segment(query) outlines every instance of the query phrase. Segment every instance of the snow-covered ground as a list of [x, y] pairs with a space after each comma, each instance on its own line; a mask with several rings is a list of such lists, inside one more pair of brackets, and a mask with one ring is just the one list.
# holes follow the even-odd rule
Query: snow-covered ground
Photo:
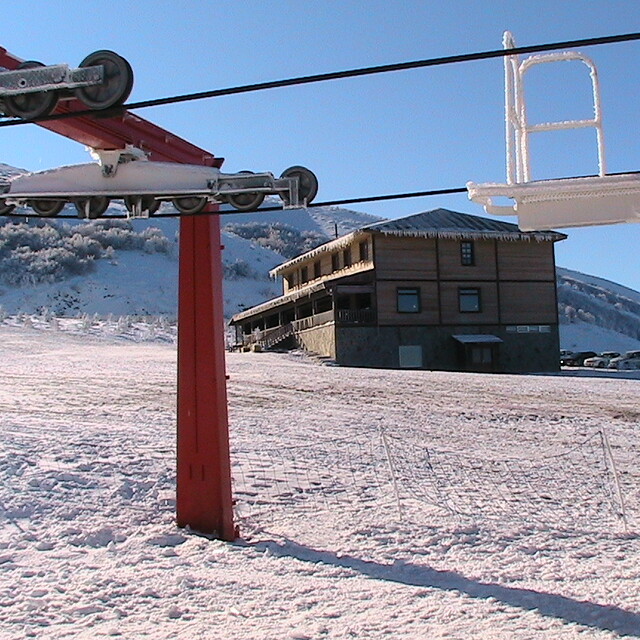
[[353, 369], [321, 366], [299, 354], [228, 354], [232, 457], [241, 539], [231, 545], [174, 527], [175, 385], [176, 346], [166, 341], [122, 339], [113, 327], [80, 326], [30, 323], [25, 326], [0, 325], [1, 386], [0, 391], [0, 638], [252, 639], [389, 638], [540, 639], [640, 637], [640, 496], [638, 380], [621, 376], [603, 379], [567, 376], [521, 376]]
[[559, 324], [560, 344], [561, 348], [573, 351], [594, 351], [599, 353], [607, 351], [616, 351], [620, 353], [633, 350], [640, 350], [640, 341], [629, 336], [592, 324], [578, 321], [572, 324]]

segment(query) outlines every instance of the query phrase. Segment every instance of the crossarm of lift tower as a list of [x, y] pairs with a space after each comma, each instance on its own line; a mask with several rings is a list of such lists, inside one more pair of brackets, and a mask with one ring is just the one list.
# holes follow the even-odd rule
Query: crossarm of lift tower
[[[516, 47], [513, 37], [506, 31], [502, 49], [327, 73], [194, 93], [122, 105], [131, 90], [133, 80], [130, 65], [114, 52], [101, 51], [88, 55], [75, 70], [63, 65], [45, 67], [39, 63], [19, 61], [0, 47], [0, 66], [8, 70], [3, 81], [0, 72], [0, 112], [26, 119], [0, 121], [0, 127], [35, 122], [60, 133], [66, 120], [77, 122], [87, 117], [90, 124], [80, 140], [74, 130], [72, 137], [96, 149], [90, 138], [98, 117], [134, 119], [145, 133], [155, 126], [123, 109], [140, 108], [396, 71], [500, 57], [505, 59], [505, 108], [507, 155], [507, 184], [467, 184], [467, 188], [439, 189], [327, 201], [314, 206], [324, 206], [468, 192], [471, 199], [484, 205], [487, 212], [497, 215], [518, 215], [520, 226], [525, 230], [637, 221], [636, 204], [640, 195], [640, 176], [634, 172], [613, 176], [606, 174], [602, 125], [596, 69], [590, 59], [573, 51], [533, 56], [520, 62], [519, 55], [582, 46], [640, 40], [640, 32], [520, 47]], [[277, 179], [270, 173], [223, 174], [219, 170], [222, 161], [205, 152], [196, 164], [212, 167], [210, 174], [201, 174], [199, 184], [179, 179], [173, 167], [152, 162], [142, 165], [135, 160], [144, 159], [176, 161], [176, 158], [160, 158], [143, 135], [138, 141], [113, 141], [119, 154], [115, 162], [102, 148], [97, 150], [102, 179], [117, 175], [108, 168], [124, 164], [119, 180], [96, 182], [93, 164], [42, 173], [30, 183], [26, 177], [18, 184], [4, 187], [4, 211], [8, 214], [15, 205], [30, 205], [40, 215], [57, 215], [67, 201], [74, 203], [81, 217], [99, 217], [112, 197], [123, 198], [131, 217], [154, 214], [162, 200], [171, 200], [180, 214], [197, 214], [209, 203], [228, 203], [241, 212], [258, 209], [267, 194], [279, 195], [287, 209], [310, 205], [317, 192], [317, 181], [313, 173], [303, 167], [291, 167]], [[589, 68], [594, 86], [594, 119], [532, 126], [525, 121], [523, 73], [534, 64], [570, 60], [582, 60]], [[529, 179], [528, 135], [537, 131], [584, 127], [595, 126], [598, 136], [599, 175], [534, 182]], [[137, 177], [153, 174], [170, 186], [155, 193], [134, 188]], [[593, 206], [586, 214], [584, 207], [595, 196], [607, 198], [610, 212], [604, 216]], [[84, 188], [73, 191], [55, 188], [55, 181], [63, 182], [71, 177]], [[508, 196], [516, 203], [509, 207], [494, 205], [492, 197]], [[175, 136], [176, 146], [198, 148]], [[166, 153], [166, 136], [158, 146]]]

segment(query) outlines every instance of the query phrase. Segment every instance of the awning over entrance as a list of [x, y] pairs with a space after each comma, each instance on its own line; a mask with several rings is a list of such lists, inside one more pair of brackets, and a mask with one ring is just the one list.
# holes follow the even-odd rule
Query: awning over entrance
[[488, 334], [460, 334], [458, 335], [451, 335], [455, 340], [463, 344], [478, 344], [497, 343], [501, 343], [504, 341], [502, 339], [496, 336]]

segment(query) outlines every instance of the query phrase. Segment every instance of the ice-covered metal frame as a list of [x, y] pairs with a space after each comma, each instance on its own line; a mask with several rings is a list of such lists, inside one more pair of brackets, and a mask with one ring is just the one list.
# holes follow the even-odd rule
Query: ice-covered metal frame
[[[521, 62], [516, 54], [504, 57], [505, 79], [505, 106], [506, 168], [507, 184], [468, 182], [467, 187], [470, 199], [483, 205], [487, 213], [498, 215], [517, 215], [520, 228], [524, 231], [545, 230], [561, 227], [586, 226], [640, 221], [640, 175], [635, 173], [607, 175], [599, 80], [596, 67], [591, 59], [578, 52], [565, 51], [529, 57]], [[591, 78], [594, 118], [531, 124], [528, 120], [524, 88], [524, 76], [534, 65], [578, 60], [588, 67]], [[530, 134], [538, 132], [584, 128], [596, 129], [598, 165], [598, 176], [568, 178], [532, 181], [529, 147]], [[511, 33], [505, 32], [503, 42], [505, 50], [515, 48], [515, 42]], [[494, 198], [505, 197], [514, 200], [514, 204], [509, 206], [495, 204]]]
[[0, 69], [0, 98], [8, 96], [30, 93], [63, 89], [68, 90], [88, 86], [102, 84], [104, 70], [102, 65], [73, 69], [64, 64], [46, 66], [13, 70]]
[[198, 213], [208, 203], [228, 203], [240, 211], [251, 211], [258, 208], [266, 195], [278, 195], [282, 200], [285, 208], [298, 208], [309, 203], [317, 192], [317, 181], [312, 172], [302, 167], [291, 167], [277, 179], [271, 172], [254, 173], [250, 172], [224, 173], [217, 168], [208, 166], [148, 161], [143, 151], [128, 145], [124, 150], [95, 150], [91, 153], [99, 162], [68, 166], [45, 171], [20, 175], [0, 184], [0, 213], [14, 206], [29, 206], [42, 216], [57, 215], [66, 203], [74, 203], [82, 217], [100, 217], [111, 199], [124, 199], [131, 217], [147, 217], [156, 210], [161, 201], [171, 201], [181, 213]]

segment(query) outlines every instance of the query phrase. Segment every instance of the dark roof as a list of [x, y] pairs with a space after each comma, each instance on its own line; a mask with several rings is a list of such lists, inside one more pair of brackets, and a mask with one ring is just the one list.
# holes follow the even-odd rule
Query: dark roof
[[425, 237], [445, 237], [452, 238], [469, 237], [486, 239], [493, 238], [512, 240], [558, 241], [567, 237], [563, 234], [553, 231], [525, 232], [521, 231], [516, 224], [499, 221], [474, 215], [456, 212], [441, 208], [397, 219], [374, 223], [361, 228], [361, 230], [391, 235]]

